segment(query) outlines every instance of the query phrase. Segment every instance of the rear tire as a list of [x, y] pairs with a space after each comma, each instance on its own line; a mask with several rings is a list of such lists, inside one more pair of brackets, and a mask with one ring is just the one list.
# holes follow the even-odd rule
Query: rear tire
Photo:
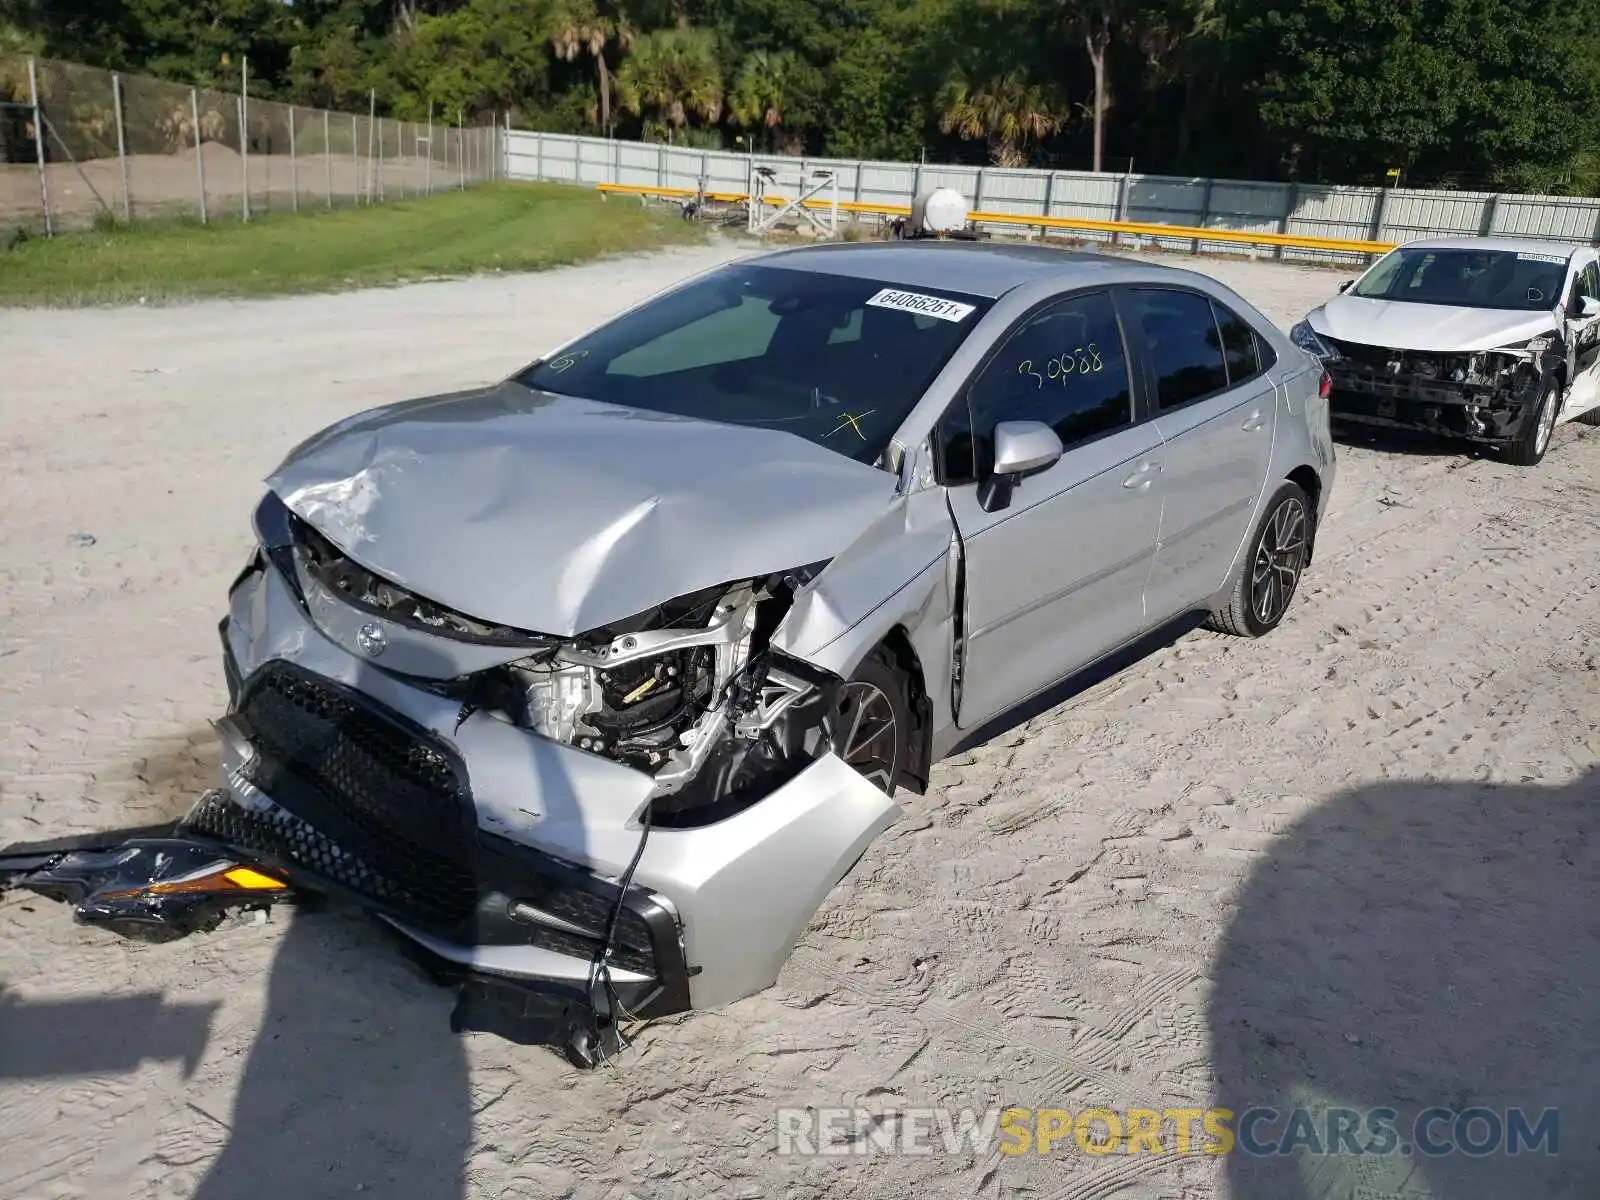
[[897, 781], [909, 761], [912, 722], [905, 678], [881, 645], [860, 663], [845, 686], [846, 695], [841, 708], [841, 723], [835, 738], [835, 750], [855, 771], [893, 797]]
[[1559, 384], [1552, 378], [1544, 383], [1536, 415], [1519, 437], [1504, 448], [1503, 457], [1507, 463], [1520, 466], [1533, 466], [1540, 462], [1548, 449], [1559, 414], [1561, 399]]
[[1309, 557], [1315, 519], [1308, 495], [1298, 484], [1286, 481], [1276, 490], [1265, 507], [1262, 518], [1248, 544], [1246, 555], [1229, 591], [1226, 606], [1213, 612], [1205, 624], [1212, 630], [1242, 637], [1259, 638], [1277, 627], [1287, 610]]
[[1600, 406], [1579, 415], [1575, 418], [1577, 422], [1592, 426], [1600, 426]]

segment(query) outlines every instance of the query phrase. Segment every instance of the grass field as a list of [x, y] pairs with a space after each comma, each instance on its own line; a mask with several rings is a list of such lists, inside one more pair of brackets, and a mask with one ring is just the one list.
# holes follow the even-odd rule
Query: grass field
[[492, 271], [531, 271], [605, 255], [700, 239], [700, 229], [668, 211], [642, 209], [637, 203], [605, 198], [587, 189], [561, 184], [494, 183], [464, 191], [367, 207], [299, 214], [272, 214], [247, 223], [231, 220], [205, 225], [192, 221], [130, 225], [47, 239], [31, 238], [0, 251], [0, 305], [69, 305], [208, 296], [243, 296], [329, 290]]

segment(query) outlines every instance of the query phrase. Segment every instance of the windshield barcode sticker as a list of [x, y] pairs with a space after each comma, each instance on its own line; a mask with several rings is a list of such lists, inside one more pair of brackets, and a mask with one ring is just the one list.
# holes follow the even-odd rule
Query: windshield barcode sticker
[[1557, 255], [1529, 252], [1519, 252], [1516, 258], [1520, 261], [1535, 261], [1556, 264], [1565, 264], [1567, 259]]
[[934, 296], [885, 288], [866, 301], [868, 305], [889, 308], [953, 322], [964, 321], [974, 310], [974, 306]]

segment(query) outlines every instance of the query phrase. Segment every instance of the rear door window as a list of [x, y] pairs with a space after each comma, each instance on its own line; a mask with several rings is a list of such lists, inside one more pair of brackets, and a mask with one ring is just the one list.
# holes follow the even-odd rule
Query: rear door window
[[[1210, 300], [1200, 294], [1169, 289], [1133, 288], [1128, 293], [1134, 321], [1142, 335], [1151, 370], [1151, 383], [1158, 412], [1171, 411], [1216, 394], [1229, 387], [1229, 367], [1223, 344], [1223, 336]], [[1244, 368], [1242, 357], [1237, 365]]]

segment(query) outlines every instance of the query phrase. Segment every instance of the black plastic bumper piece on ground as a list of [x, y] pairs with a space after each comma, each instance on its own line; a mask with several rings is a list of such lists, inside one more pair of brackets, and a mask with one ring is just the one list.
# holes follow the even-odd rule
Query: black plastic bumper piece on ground
[[551, 981], [518, 980], [478, 971], [439, 956], [397, 930], [385, 927], [401, 955], [431, 984], [455, 991], [456, 1001], [449, 1020], [452, 1033], [486, 1032], [521, 1045], [540, 1046], [558, 1050], [575, 1065], [586, 1068], [595, 1066], [596, 1053], [615, 1053], [618, 1047], [616, 1027], [610, 1015], [599, 1013], [582, 989]]
[[[332, 880], [309, 879], [294, 869], [191, 832], [181, 823], [22, 843], [0, 849], [0, 891], [18, 888], [73, 906], [75, 920], [134, 940], [161, 943], [216, 929], [230, 910], [350, 893]], [[433, 984], [453, 989], [458, 999], [450, 1023], [455, 1032], [484, 1031], [524, 1044], [555, 1048], [578, 1066], [592, 1066], [595, 1051], [614, 1051], [617, 1039], [610, 1015], [597, 1012], [582, 990], [553, 981], [521, 980], [484, 973], [438, 956], [386, 923], [382, 924], [401, 951]], [[288, 889], [271, 892], [151, 894], [150, 885], [182, 878], [221, 864], [250, 866], [289, 881]], [[661, 992], [655, 988], [655, 1009], [661, 1009]], [[218, 800], [218, 793], [209, 793], [200, 804]]]
[[183, 880], [220, 865], [238, 865], [241, 860], [227, 849], [209, 841], [185, 836], [179, 828], [170, 825], [124, 830], [10, 846], [0, 851], [0, 890], [18, 887], [72, 906], [76, 922], [101, 927], [128, 938], [148, 942], [166, 942], [217, 928], [229, 910], [266, 905], [287, 897], [281, 892], [195, 890], [166, 892], [149, 890], [155, 885]]

